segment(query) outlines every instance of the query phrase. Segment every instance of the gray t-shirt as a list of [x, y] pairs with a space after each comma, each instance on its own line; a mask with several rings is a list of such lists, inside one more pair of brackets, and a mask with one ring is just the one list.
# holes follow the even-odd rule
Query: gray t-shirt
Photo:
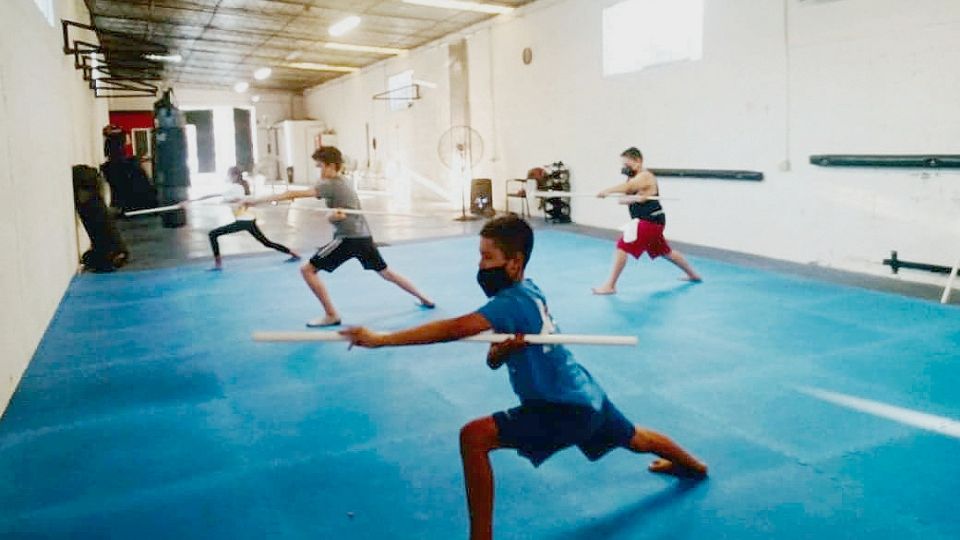
[[[346, 179], [341, 176], [330, 180], [321, 180], [315, 187], [317, 198], [325, 200], [327, 208], [353, 209], [357, 211], [361, 209], [359, 198]], [[344, 220], [334, 223], [335, 229], [334, 238], [362, 238], [371, 236], [370, 230], [364, 215], [348, 214]]]

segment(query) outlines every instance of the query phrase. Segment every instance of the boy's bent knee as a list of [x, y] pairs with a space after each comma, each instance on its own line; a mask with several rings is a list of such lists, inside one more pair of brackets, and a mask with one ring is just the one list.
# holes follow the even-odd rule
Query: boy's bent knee
[[492, 417], [486, 417], [474, 420], [464, 425], [460, 431], [460, 445], [462, 453], [471, 452], [487, 452], [499, 446], [498, 431], [495, 423]]

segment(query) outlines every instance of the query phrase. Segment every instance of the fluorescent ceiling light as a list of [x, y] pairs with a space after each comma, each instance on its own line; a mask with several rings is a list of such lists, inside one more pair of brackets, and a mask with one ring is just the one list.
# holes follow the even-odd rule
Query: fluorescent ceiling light
[[154, 54], [148, 54], [143, 57], [149, 60], [165, 62], [178, 63], [182, 61], [182, 56], [179, 54], [170, 54], [166, 55]]
[[244, 81], [240, 81], [235, 84], [233, 88], [238, 93], [245, 93], [249, 88], [249, 83]]
[[258, 69], [254, 73], [254, 78], [257, 80], [264, 80], [270, 77], [272, 73], [272, 69], [268, 67], [263, 67]]
[[357, 52], [363, 52], [388, 55], [400, 55], [406, 53], [407, 49], [370, 46], [328, 42], [324, 44], [324, 48], [339, 50]]
[[493, 14], [504, 14], [512, 12], [514, 8], [509, 6], [505, 6], [478, 2], [457, 0], [403, 0], [404, 3], [433, 7], [466, 11], [470, 11]]
[[344, 35], [358, 26], [361, 22], [361, 18], [357, 16], [349, 16], [330, 26], [328, 31], [330, 35], [337, 37]]
[[251, 97], [251, 101], [254, 103], [256, 103], [260, 102], [261, 99], [259, 95], [255, 95]]
[[344, 72], [346, 73], [359, 71], [360, 68], [348, 66], [340, 66], [316, 63], [308, 62], [299, 62], [295, 63], [290, 63], [286, 65], [286, 67], [303, 70], [322, 71]]

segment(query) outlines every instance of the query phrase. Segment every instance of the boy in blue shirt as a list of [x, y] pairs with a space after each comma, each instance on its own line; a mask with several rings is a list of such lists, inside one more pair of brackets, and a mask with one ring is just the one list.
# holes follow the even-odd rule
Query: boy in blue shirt
[[361, 327], [341, 331], [353, 345], [372, 348], [454, 341], [490, 330], [516, 335], [511, 341], [491, 346], [486, 362], [493, 370], [507, 364], [511, 385], [521, 401], [520, 406], [469, 422], [461, 429], [460, 444], [473, 540], [492, 539], [493, 479], [488, 453], [499, 448], [515, 449], [537, 467], [559, 450], [575, 445], [591, 460], [596, 460], [614, 448], [621, 447], [639, 453], [651, 452], [661, 457], [648, 466], [651, 472], [690, 476], [706, 476], [707, 467], [664, 435], [633, 425], [609, 400], [601, 388], [565, 347], [525, 344], [523, 334], [554, 334], [557, 330], [549, 313], [544, 296], [532, 281], [524, 279], [524, 270], [533, 248], [533, 232], [525, 221], [514, 215], [492, 219], [481, 231], [480, 258], [477, 280], [490, 301], [474, 313], [391, 333], [377, 333]]

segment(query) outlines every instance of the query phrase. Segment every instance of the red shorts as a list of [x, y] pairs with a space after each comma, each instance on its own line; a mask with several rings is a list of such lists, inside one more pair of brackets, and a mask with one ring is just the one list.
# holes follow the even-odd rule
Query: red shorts
[[623, 237], [620, 238], [617, 243], [617, 248], [626, 252], [635, 258], [639, 258], [646, 251], [651, 259], [670, 254], [673, 251], [664, 237], [663, 232], [666, 226], [641, 219], [637, 225], [637, 237], [636, 241], [629, 243], [624, 242]]

